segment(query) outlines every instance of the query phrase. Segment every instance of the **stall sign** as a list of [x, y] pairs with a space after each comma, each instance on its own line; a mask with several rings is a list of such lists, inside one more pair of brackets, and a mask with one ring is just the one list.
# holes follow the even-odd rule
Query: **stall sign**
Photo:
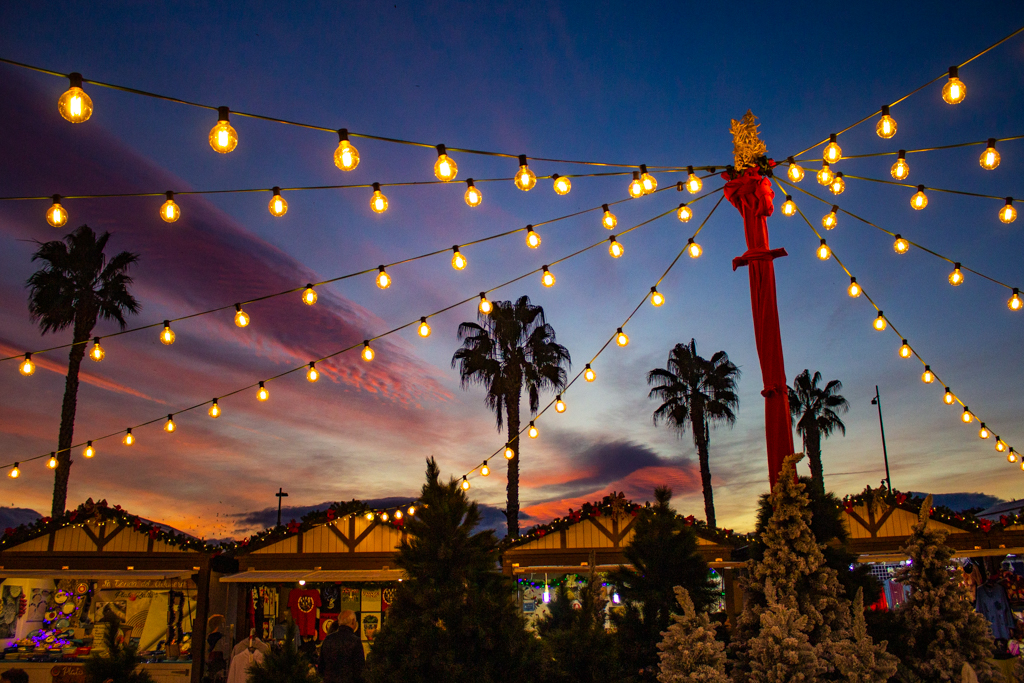
[[56, 665], [51, 669], [52, 683], [85, 683], [86, 679], [85, 676], [84, 667], [79, 665]]
[[187, 578], [173, 578], [169, 579], [103, 579], [99, 581], [99, 590], [142, 589], [176, 589], [180, 590], [194, 588], [195, 586], [191, 580]]

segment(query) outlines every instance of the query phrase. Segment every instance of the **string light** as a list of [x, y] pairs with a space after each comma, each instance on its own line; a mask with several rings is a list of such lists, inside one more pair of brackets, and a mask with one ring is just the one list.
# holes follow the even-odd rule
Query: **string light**
[[400, 520], [404, 517], [403, 513], [401, 509], [396, 509], [396, 510], [394, 514], [394, 519], [399, 520]]
[[828, 230], [834, 229], [837, 225], [837, 216], [838, 206], [832, 204], [832, 208], [829, 213], [824, 216], [821, 221], [822, 227]]
[[908, 241], [900, 235], [896, 233], [894, 244], [894, 251], [898, 254], [905, 254], [909, 251], [910, 245]]
[[657, 182], [654, 176], [649, 173], [645, 164], [640, 164], [640, 178], [642, 186], [643, 186], [644, 194], [651, 194], [657, 189]]
[[795, 204], [792, 199], [792, 196], [787, 194], [786, 199], [782, 206], [782, 211], [783, 215], [789, 217], [793, 216], [797, 212], [797, 208]]
[[218, 401], [215, 397], [212, 401], [211, 406], [208, 411], [209, 416], [214, 419], [218, 418], [221, 414], [221, 410], [218, 404]]
[[528, 225], [527, 228], [526, 243], [529, 248], [535, 249], [541, 245], [541, 238], [538, 233], [534, 231], [532, 225]]
[[31, 359], [31, 353], [26, 353], [23, 361], [19, 366], [20, 373], [24, 376], [31, 376], [35, 371], [36, 367], [34, 363]]
[[20, 471], [19, 467], [20, 463], [15, 462], [13, 467], [9, 473], [9, 477], [13, 479], [17, 479], [20, 475]]
[[920, 210], [926, 207], [928, 202], [927, 196], [925, 195], [924, 190], [925, 189], [923, 185], [917, 185], [918, 192], [913, 195], [911, 199], [911, 206], [916, 210]]
[[949, 283], [953, 286], [958, 286], [963, 283], [964, 277], [961, 271], [961, 265], [958, 261], [954, 266], [954, 270], [949, 274], [948, 279]]
[[539, 431], [535, 425], [534, 421], [530, 420], [529, 427], [527, 431], [529, 438], [533, 439], [537, 438], [539, 434]]
[[585, 367], [584, 374], [583, 372], [584, 379], [588, 382], [593, 382], [596, 378], [596, 374], [589, 363]]
[[100, 344], [100, 337], [95, 337], [93, 341], [93, 346], [89, 354], [91, 359], [96, 362], [102, 361], [105, 356], [105, 352]]
[[467, 189], [464, 195], [464, 199], [466, 204], [471, 207], [478, 207], [482, 202], [482, 193], [475, 187], [473, 179], [469, 178], [467, 181]]
[[702, 254], [702, 248], [699, 244], [694, 241], [694, 238], [690, 237], [688, 240], [686, 248], [688, 253], [690, 257], [694, 259], [699, 258]]
[[829, 185], [829, 188], [833, 195], [837, 196], [843, 193], [845, 189], [845, 183], [842, 172], [837, 172]]
[[411, 516], [414, 516], [416, 511], [416, 507], [414, 506], [410, 506], [407, 510], [407, 514]]
[[174, 193], [171, 191], [167, 191], [165, 195], [167, 199], [160, 207], [160, 216], [165, 222], [172, 223], [178, 220], [180, 216], [180, 207], [174, 202]]
[[935, 381], [935, 377], [934, 373], [930, 370], [930, 366], [926, 365], [923, 373], [921, 378], [924, 383], [929, 384]]
[[519, 169], [515, 177], [515, 182], [516, 187], [523, 191], [528, 191], [536, 185], [536, 174], [528, 167], [526, 155], [519, 155]]
[[51, 452], [50, 456], [47, 462], [47, 467], [51, 469], [56, 469], [58, 464], [55, 452]]
[[257, 393], [257, 397], [259, 401], [267, 401], [269, 398], [269, 392], [265, 385], [264, 381], [260, 381]]
[[378, 274], [376, 278], [376, 283], [379, 289], [386, 289], [390, 287], [392, 281], [385, 269], [384, 265], [380, 265], [378, 268]]
[[462, 478], [461, 487], [463, 491], [468, 491], [471, 487], [471, 485], [466, 476], [464, 475]]
[[387, 522], [389, 519], [389, 515], [387, 511], [382, 511], [380, 514], [380, 518], [382, 522]]
[[545, 287], [551, 287], [555, 284], [556, 280], [554, 275], [548, 270], [548, 265], [543, 266], [542, 283]]
[[855, 277], [851, 277], [851, 282], [848, 288], [848, 295], [852, 298], [856, 298], [860, 296], [862, 292], [862, 288], [860, 286], [857, 282]]
[[371, 348], [368, 340], [364, 341], [364, 346], [361, 352], [361, 356], [364, 361], [369, 362], [373, 360], [375, 356], [373, 349]]
[[127, 446], [132, 446], [135, 442], [135, 438], [132, 432], [131, 428], [128, 428], [125, 435], [122, 440], [122, 443]]
[[905, 159], [906, 151], [904, 150], [899, 150], [897, 161], [892, 165], [890, 173], [893, 178], [897, 180], [905, 180], [909, 175], [909, 167]]
[[965, 406], [962, 414], [961, 419], [963, 423], [968, 424], [973, 421], [973, 415], [969, 410], [967, 406]]
[[565, 402], [561, 399], [561, 394], [556, 395], [555, 408], [556, 412], [560, 413], [564, 413], [566, 410], [566, 406]]
[[605, 228], [610, 230], [615, 228], [617, 224], [617, 218], [609, 209], [609, 204], [603, 204], [602, 207], [603, 211], [602, 218], [602, 224]]
[[[995, 449], [998, 452], [1005, 452], [1007, 449], [1005, 442], [1003, 442], [999, 436], [996, 436]], [[1010, 462], [1014, 462], [1011, 459]]]
[[988, 439], [991, 434], [983, 421], [980, 425], [978, 436], [982, 439]]
[[315, 362], [310, 362], [309, 365], [306, 376], [307, 380], [312, 383], [317, 381], [320, 377], [320, 373], [315, 367]]
[[619, 347], [623, 347], [627, 346], [629, 342], [629, 336], [625, 333], [621, 327], [618, 327], [616, 333], [616, 338], [615, 336], [616, 343]]
[[305, 305], [312, 306], [317, 302], [318, 296], [314, 288], [312, 283], [308, 283], [302, 293], [302, 300]]
[[952, 65], [948, 70], [949, 76], [947, 83], [943, 86], [942, 93], [943, 100], [949, 104], [957, 104], [963, 101], [966, 95], [966, 87], [958, 77], [958, 68]]
[[176, 425], [173, 419], [173, 415], [168, 413], [167, 420], [163, 428], [165, 432], [172, 433], [176, 430]]
[[652, 286], [651, 290], [651, 294], [650, 301], [652, 305], [656, 307], [660, 307], [665, 302], [665, 298], [661, 293], [657, 291], [656, 287]]
[[493, 309], [493, 304], [486, 297], [485, 293], [481, 291], [480, 296], [480, 301], [478, 306], [478, 310], [485, 315], [489, 314]]
[[280, 194], [280, 188], [276, 186], [272, 188], [273, 196], [268, 205], [269, 212], [275, 217], [279, 217], [283, 216], [287, 213], [288, 207], [287, 201], [282, 198]]
[[243, 328], [250, 324], [250, 316], [241, 308], [241, 304], [235, 304], [236, 312], [234, 319], [236, 326]]
[[952, 405], [956, 400], [955, 396], [954, 396], [949, 387], [945, 387], [945, 390], [943, 398], [944, 403], [948, 405]]
[[824, 186], [829, 184], [834, 177], [827, 161], [823, 161], [822, 167], [818, 172], [816, 176], [819, 184]]
[[374, 517], [374, 513], [371, 511], [367, 511], [364, 516], [364, 518], [368, 521], [373, 521]]
[[344, 128], [337, 130], [339, 137], [339, 144], [334, 153], [334, 163], [340, 170], [347, 171], [352, 171], [358, 166], [360, 159], [358, 151], [350, 142], [348, 138], [348, 130]]
[[1006, 203], [1002, 209], [1000, 209], [999, 216], [1000, 221], [1006, 224], [1014, 222], [1017, 217], [1017, 210], [1012, 204], [1012, 197], [1006, 197]]
[[169, 320], [164, 320], [163, 323], [164, 327], [160, 334], [160, 341], [165, 345], [170, 345], [174, 343], [175, 339], [175, 334], [169, 324]]
[[895, 120], [891, 117], [889, 105], [881, 105], [881, 117], [876, 125], [876, 132], [878, 136], [884, 139], [888, 139], [893, 137], [897, 130], [897, 125]]
[[831, 251], [826, 243], [825, 239], [821, 238], [820, 245], [817, 250], [817, 256], [821, 261], [828, 260], [831, 256]]
[[879, 311], [873, 323], [873, 326], [876, 331], [884, 331], [887, 327], [887, 321], [884, 316], [882, 311]]
[[639, 171], [634, 171], [632, 175], [632, 179], [628, 187], [628, 193], [631, 198], [638, 198], [644, 195], [643, 185], [640, 179]]
[[373, 191], [370, 202], [370, 207], [374, 212], [379, 214], [385, 212], [388, 207], [388, 201], [385, 195], [381, 192], [379, 183], [375, 181], [372, 185]]
[[1018, 288], [1013, 288], [1011, 296], [1007, 303], [1008, 308], [1012, 311], [1019, 311], [1024, 307], [1024, 303], [1021, 299]]
[[685, 184], [687, 191], [694, 195], [702, 189], [702, 181], [694, 172], [693, 166], [688, 166], [687, 171], [688, 175]]
[[999, 166], [1001, 159], [999, 152], [995, 148], [996, 139], [990, 138], [987, 142], [987, 147], [981, 155], [979, 161], [981, 167], [987, 170], [993, 170]]
[[237, 131], [229, 124], [229, 107], [222, 106], [218, 108], [219, 115], [217, 124], [211, 129], [209, 136], [209, 144], [216, 152], [225, 154], [232, 152], [237, 146], [238, 140]]
[[[487, 462], [484, 460], [480, 468], [481, 477], [482, 476], [486, 477], [490, 474], [490, 470]], [[401, 513], [399, 510], [396, 514], [396, 519]]]
[[622, 256], [624, 252], [624, 247], [616, 239], [614, 235], [609, 238], [609, 254], [614, 258], [618, 258]]
[[910, 358], [913, 354], [912, 350], [908, 343], [907, 339], [903, 339], [902, 344], [899, 350], [900, 357], [906, 359]]
[[552, 178], [553, 180], [553, 188], [556, 194], [561, 195], [567, 195], [571, 189], [571, 182], [569, 178], [557, 174], [553, 174]]
[[92, 100], [82, 87], [83, 81], [81, 74], [74, 72], [68, 75], [70, 83], [69, 89], [62, 94], [58, 100], [58, 109], [61, 116], [66, 120], [72, 123], [81, 123], [86, 121], [91, 117], [93, 106]]
[[795, 183], [799, 183], [803, 179], [805, 174], [803, 169], [796, 162], [792, 156], [788, 157], [789, 167], [787, 173], [788, 178]]
[[430, 336], [431, 332], [430, 326], [427, 321], [426, 317], [421, 317], [419, 325], [417, 329], [418, 335], [422, 338], [426, 338]]
[[53, 227], [62, 227], [67, 223], [68, 217], [68, 212], [60, 203], [61, 195], [52, 195], [52, 206], [47, 210], [46, 215], [47, 222]]
[[453, 181], [457, 174], [457, 166], [456, 162], [447, 156], [445, 145], [439, 143], [436, 147], [438, 153], [438, 157], [434, 165], [434, 173], [438, 180], [445, 182]]
[[512, 460], [515, 456], [515, 452], [511, 446], [511, 444], [507, 444], [503, 452], [504, 456], [508, 460]]
[[842, 158], [842, 152], [840, 147], [837, 142], [837, 134], [831, 134], [829, 144], [824, 149], [823, 156], [829, 163], [834, 163]]
[[88, 441], [86, 446], [83, 452], [83, 457], [87, 458], [91, 458], [95, 456], [95, 449], [92, 444], [92, 441]]
[[458, 244], [452, 247], [453, 251], [453, 255], [451, 263], [453, 268], [457, 270], [463, 270], [467, 264], [466, 258], [460, 253]]

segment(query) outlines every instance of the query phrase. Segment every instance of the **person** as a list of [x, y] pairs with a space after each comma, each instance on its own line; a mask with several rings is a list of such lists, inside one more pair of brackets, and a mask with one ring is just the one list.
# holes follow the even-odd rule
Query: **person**
[[344, 610], [339, 614], [333, 631], [326, 637], [321, 646], [318, 670], [325, 683], [362, 683], [365, 658], [362, 644], [357, 634], [358, 624], [354, 611]]
[[207, 677], [216, 683], [226, 680], [228, 665], [230, 658], [230, 642], [221, 632], [225, 619], [222, 614], [215, 614], [208, 617], [207, 628]]
[[19, 668], [13, 668], [0, 673], [0, 680], [4, 683], [28, 683], [29, 679], [27, 672]]

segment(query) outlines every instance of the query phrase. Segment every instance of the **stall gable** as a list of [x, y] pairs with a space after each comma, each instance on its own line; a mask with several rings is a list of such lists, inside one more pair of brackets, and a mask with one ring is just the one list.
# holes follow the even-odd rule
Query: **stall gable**
[[[865, 503], [845, 509], [843, 513], [843, 522], [850, 534], [851, 539], [898, 537], [905, 537], [913, 534], [913, 527], [918, 521], [918, 514], [884, 503], [879, 506], [871, 506]], [[930, 519], [928, 519], [928, 528], [944, 530], [951, 534], [962, 534], [967, 532], [952, 526]]]
[[253, 554], [329, 553], [392, 552], [397, 550], [404, 535], [402, 531], [390, 525], [367, 520], [363, 516], [354, 514], [324, 524], [318, 525], [300, 533], [292, 535], [253, 551]]
[[[636, 518], [628, 514], [620, 514], [615, 516], [605, 516], [583, 519], [564, 529], [552, 531], [537, 539], [516, 546], [516, 550], [544, 550], [590, 548], [624, 548], [632, 542]], [[698, 545], [705, 546], [717, 545], [714, 542], [698, 536]]]
[[188, 553], [197, 554], [196, 552], [172, 545], [133, 528], [113, 521], [95, 521], [80, 525], [75, 525], [57, 529], [5, 550], [6, 552], [97, 552], [118, 553], [133, 552]]

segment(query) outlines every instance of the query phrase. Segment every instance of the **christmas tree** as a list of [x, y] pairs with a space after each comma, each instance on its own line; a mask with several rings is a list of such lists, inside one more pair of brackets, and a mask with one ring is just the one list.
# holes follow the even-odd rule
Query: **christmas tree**
[[672, 493], [666, 486], [655, 490], [655, 505], [640, 511], [632, 541], [624, 550], [625, 559], [633, 568], [621, 568], [609, 575], [609, 582], [617, 586], [622, 605], [611, 613], [616, 628], [620, 657], [627, 680], [656, 681], [659, 661], [658, 645], [674, 614], [680, 613], [673, 588], [680, 586], [687, 590], [697, 611], [705, 612], [717, 597], [706, 562], [697, 550], [697, 538], [693, 529], [669, 505]]
[[602, 595], [602, 588], [599, 581], [592, 579], [575, 588], [570, 588], [568, 582], [561, 584], [558, 588], [555, 601], [549, 604], [550, 614], [537, 624], [537, 631], [541, 636], [545, 648], [546, 670], [545, 682], [550, 683], [596, 683], [620, 680], [614, 636], [605, 629], [605, 609], [607, 602]]
[[886, 643], [882, 642], [876, 645], [868, 634], [864, 608], [863, 591], [858, 588], [852, 606], [852, 626], [849, 639], [841, 643], [835, 648], [833, 661], [840, 680], [849, 683], [873, 683], [889, 680], [897, 671], [897, 659], [886, 651]]
[[992, 654], [993, 643], [988, 622], [974, 610], [967, 588], [958, 578], [951, 559], [955, 551], [944, 544], [946, 532], [928, 526], [932, 496], [928, 496], [921, 508], [920, 517], [903, 551], [911, 561], [896, 573], [895, 580], [912, 588], [911, 595], [896, 612], [897, 623], [903, 636], [906, 653], [902, 661], [901, 676], [904, 680], [943, 681], [959, 681], [965, 663], [970, 664], [984, 681], [993, 674], [985, 660]]
[[318, 683], [319, 678], [309, 660], [296, 648], [295, 643], [296, 628], [294, 622], [289, 622], [283, 647], [276, 647], [262, 657], [261, 661], [252, 663], [249, 667], [246, 678], [247, 683]]
[[[770, 578], [764, 584], [765, 605], [758, 615], [758, 632], [743, 645], [749, 671], [739, 679], [747, 683], [814, 683], [828, 667], [819, 658], [807, 635], [809, 618], [787, 601], [780, 601]], [[786, 475], [784, 469], [780, 479]]]
[[138, 644], [126, 642], [123, 638], [119, 640], [121, 622], [115, 619], [105, 623], [103, 634], [105, 654], [95, 653], [85, 660], [83, 670], [86, 683], [154, 683], [152, 676], [145, 670], [138, 668], [144, 659], [138, 655]]
[[729, 683], [725, 671], [726, 658], [723, 643], [716, 640], [714, 628], [707, 613], [697, 613], [687, 591], [681, 587], [675, 587], [676, 600], [683, 614], [672, 614], [672, 622], [658, 646], [660, 653], [659, 683]]
[[481, 519], [477, 504], [469, 501], [456, 479], [443, 484], [434, 458], [427, 461], [427, 475], [415, 516], [405, 516], [405, 530], [409, 537], [401, 543], [396, 563], [409, 577], [399, 584], [390, 611], [367, 659], [366, 680], [370, 683], [503, 683], [529, 683], [540, 678], [541, 661], [539, 640], [528, 632], [516, 603], [515, 585], [497, 570], [497, 542], [492, 531], [474, 531]]

